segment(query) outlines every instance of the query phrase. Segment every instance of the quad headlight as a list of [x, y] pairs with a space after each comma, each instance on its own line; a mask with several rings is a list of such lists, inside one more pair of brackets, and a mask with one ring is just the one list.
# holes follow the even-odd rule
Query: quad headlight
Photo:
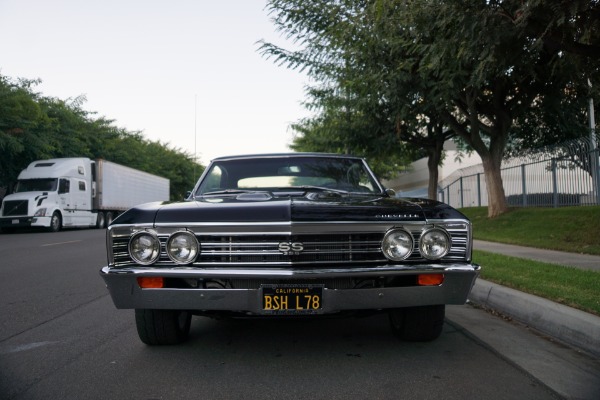
[[129, 253], [133, 260], [142, 265], [148, 265], [157, 261], [160, 256], [160, 243], [158, 237], [153, 232], [147, 231], [138, 231], [130, 239], [128, 247]]
[[[159, 260], [161, 252], [161, 243], [156, 233], [152, 231], [145, 230], [134, 233], [129, 241], [128, 249], [130, 257], [138, 264], [147, 265], [153, 264]], [[188, 264], [193, 262], [196, 258], [200, 251], [200, 245], [193, 233], [188, 231], [177, 231], [167, 239], [165, 249], [168, 256], [175, 264]]]
[[188, 231], [180, 231], [171, 235], [167, 242], [166, 248], [167, 254], [172, 261], [178, 264], [187, 264], [194, 261], [200, 250], [200, 246], [194, 234]]
[[451, 240], [449, 235], [445, 230], [438, 228], [433, 228], [423, 233], [420, 239], [419, 249], [423, 257], [432, 260], [440, 259], [450, 252], [451, 244]]
[[403, 229], [393, 229], [386, 233], [382, 242], [382, 251], [387, 258], [393, 261], [400, 261], [409, 257], [413, 249], [414, 242], [411, 234]]

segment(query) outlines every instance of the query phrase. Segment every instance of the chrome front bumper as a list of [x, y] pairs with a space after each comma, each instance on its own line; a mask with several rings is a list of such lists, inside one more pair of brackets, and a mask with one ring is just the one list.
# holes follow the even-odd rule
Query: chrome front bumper
[[292, 283], [308, 283], [315, 279], [349, 278], [364, 279], [393, 276], [444, 273], [444, 282], [437, 286], [421, 286], [343, 289], [323, 289], [322, 298], [323, 306], [319, 313], [328, 314], [348, 310], [371, 310], [441, 304], [464, 304], [471, 289], [479, 273], [480, 267], [475, 264], [460, 263], [439, 265], [433, 264], [415, 266], [397, 265], [344, 269], [313, 269], [309, 270], [279, 269], [157, 268], [102, 268], [100, 274], [104, 280], [116, 307], [120, 309], [162, 309], [212, 311], [231, 311], [254, 315], [264, 315], [262, 307], [262, 289], [227, 289], [175, 288], [141, 289], [137, 281], [137, 277], [156, 276], [168, 278], [203, 279], [255, 279], [274, 280], [282, 279]]

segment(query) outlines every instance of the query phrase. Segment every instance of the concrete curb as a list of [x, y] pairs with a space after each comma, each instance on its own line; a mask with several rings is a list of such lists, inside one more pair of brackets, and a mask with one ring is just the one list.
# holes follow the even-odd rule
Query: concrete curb
[[596, 356], [600, 356], [600, 317], [590, 314], [538, 297], [492, 283], [478, 278], [468, 299], [474, 303], [500, 312], [543, 333]]

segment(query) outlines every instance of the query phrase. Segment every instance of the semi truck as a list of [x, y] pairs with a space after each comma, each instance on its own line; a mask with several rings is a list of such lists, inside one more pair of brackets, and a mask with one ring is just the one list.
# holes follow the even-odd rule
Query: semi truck
[[20, 173], [13, 193], [4, 197], [0, 210], [0, 230], [9, 232], [21, 228], [42, 228], [54, 232], [67, 228], [75, 228], [94, 227], [102, 229], [109, 225], [116, 216], [131, 207], [145, 203], [169, 200], [170, 183], [168, 179], [101, 159], [92, 160], [88, 158], [62, 158], [34, 161]]

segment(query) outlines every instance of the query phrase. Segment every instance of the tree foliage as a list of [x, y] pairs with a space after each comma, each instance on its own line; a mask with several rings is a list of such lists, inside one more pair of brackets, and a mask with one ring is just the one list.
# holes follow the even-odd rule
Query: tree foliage
[[86, 98], [82, 97], [71, 100], [63, 100], [40, 95], [33, 90], [40, 80], [15, 80], [0, 74], [0, 167], [0, 188], [10, 188], [16, 181], [18, 173], [34, 160], [67, 157], [84, 157], [104, 159], [170, 179], [170, 195], [172, 200], [182, 199], [187, 191], [191, 190], [197, 178], [194, 174], [204, 169], [191, 156], [166, 144], [145, 139], [140, 132], [130, 132], [116, 126], [113, 121], [96, 115], [82, 108]]
[[517, 0], [496, 0], [489, 2], [491, 7], [497, 8], [499, 14], [509, 19], [517, 28], [522, 30], [529, 36], [552, 51], [567, 53], [577, 58], [584, 70], [590, 68], [595, 70], [594, 61], [600, 59], [600, 1], [596, 0], [531, 0], [527, 1]]
[[331, 90], [317, 89], [311, 89], [309, 94], [314, 100], [314, 108], [320, 108], [320, 112], [316, 116], [302, 120], [291, 126], [298, 134], [290, 148], [297, 151], [324, 151], [336, 153], [360, 155], [370, 158], [370, 164], [378, 176], [385, 178], [392, 178], [413, 159], [417, 157], [423, 156], [423, 152], [415, 156], [414, 149], [403, 149], [404, 144], [393, 135], [394, 127], [389, 119], [376, 110], [368, 110], [357, 107], [353, 100], [349, 100], [344, 96], [340, 96]]
[[[392, 151], [416, 154], [423, 151], [430, 157], [430, 182], [435, 180], [443, 142], [454, 135], [482, 157], [486, 179], [491, 217], [508, 210], [499, 170], [504, 154], [585, 135], [585, 110], [590, 91], [586, 81], [597, 76], [599, 62], [584, 50], [598, 45], [598, 0], [570, 2], [560, 0], [523, 2], [519, 0], [341, 0], [331, 1], [271, 0], [268, 5], [276, 25], [287, 36], [295, 39], [301, 49], [289, 51], [268, 43], [263, 44], [263, 52], [288, 67], [306, 69], [315, 81], [344, 101], [332, 102], [309, 91], [309, 97], [319, 105], [317, 116], [299, 125], [302, 139], [298, 138], [295, 143], [316, 142], [333, 116], [347, 114], [352, 124], [333, 124], [339, 131], [332, 137], [347, 147], [360, 149], [359, 143], [368, 143], [362, 150], [384, 162]], [[377, 143], [388, 143], [387, 153], [378, 150]], [[435, 193], [435, 186], [430, 184], [430, 196]], [[320, 144], [327, 145], [332, 141], [321, 139]]]

